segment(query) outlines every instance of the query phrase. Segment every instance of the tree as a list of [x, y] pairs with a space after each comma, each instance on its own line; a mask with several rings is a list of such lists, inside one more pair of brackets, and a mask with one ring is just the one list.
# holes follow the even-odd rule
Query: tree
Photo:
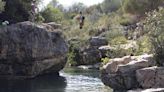
[[[28, 20], [30, 15], [29, 12], [30, 10], [31, 12], [31, 4], [32, 0], [5, 0], [6, 4], [5, 7], [5, 11], [0, 14], [0, 20], [1, 22], [5, 20], [7, 20], [11, 23], [9, 24], [14, 23], [25, 21], [26, 21]], [[35, 0], [38, 2], [35, 4], [39, 4], [40, 0]]]
[[60, 4], [57, 0], [53, 0], [47, 5], [53, 6], [51, 7], [58, 8], [60, 11], [64, 11], [64, 8], [62, 4]]
[[121, 4], [122, 0], [104, 0], [104, 1], [101, 5], [101, 7], [104, 13], [108, 13], [118, 10], [121, 6]]
[[70, 7], [69, 8], [69, 12], [76, 13], [78, 12], [83, 11], [87, 8], [86, 7], [83, 3], [75, 3]]
[[61, 21], [63, 18], [63, 14], [59, 9], [52, 7], [54, 6], [48, 5], [47, 8], [45, 8], [42, 12], [41, 10], [41, 14], [45, 20], [45, 22], [61, 22]]
[[134, 14], [141, 14], [139, 15], [146, 14], [144, 13], [158, 8], [164, 1], [162, 0], [124, 0], [123, 7], [124, 12]]

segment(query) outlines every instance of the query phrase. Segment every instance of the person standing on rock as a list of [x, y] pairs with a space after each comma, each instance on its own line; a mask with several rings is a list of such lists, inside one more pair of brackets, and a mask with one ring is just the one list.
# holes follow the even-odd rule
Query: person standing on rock
[[30, 18], [29, 20], [31, 20], [31, 22], [34, 22], [36, 17], [36, 14], [38, 10], [38, 8], [36, 4], [36, 1], [34, 0], [32, 0], [31, 5]]
[[79, 28], [82, 29], [84, 24], [84, 20], [85, 18], [80, 10], [79, 14], [74, 18], [79, 22]]

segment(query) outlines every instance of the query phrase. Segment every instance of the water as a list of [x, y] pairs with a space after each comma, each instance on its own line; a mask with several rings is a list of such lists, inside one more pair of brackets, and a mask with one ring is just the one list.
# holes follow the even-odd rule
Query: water
[[0, 92], [112, 92], [112, 90], [107, 87], [105, 87], [99, 78], [99, 71], [95, 70], [84, 70], [72, 68], [67, 68], [60, 72], [60, 77], [53, 77], [56, 75], [48, 75], [39, 77], [34, 79], [24, 80], [14, 80], [12, 81], [0, 80]]

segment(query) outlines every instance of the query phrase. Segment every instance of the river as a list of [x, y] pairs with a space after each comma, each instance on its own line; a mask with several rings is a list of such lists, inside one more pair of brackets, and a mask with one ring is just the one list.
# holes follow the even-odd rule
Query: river
[[104, 86], [99, 77], [99, 71], [97, 70], [85, 70], [74, 68], [66, 68], [60, 72], [60, 77], [55, 77], [52, 73], [51, 75], [47, 75], [39, 77], [33, 79], [25, 80], [11, 80], [13, 81], [0, 80], [0, 92], [112, 92], [112, 90], [107, 87]]

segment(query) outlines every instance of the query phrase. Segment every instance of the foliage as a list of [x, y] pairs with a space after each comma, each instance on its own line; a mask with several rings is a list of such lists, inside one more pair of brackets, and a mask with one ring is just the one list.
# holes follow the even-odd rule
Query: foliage
[[86, 6], [82, 3], [75, 3], [70, 7], [69, 8], [69, 12], [76, 13], [80, 12], [81, 10], [83, 12], [86, 8]]
[[146, 35], [137, 40], [138, 47], [135, 53], [136, 55], [140, 55], [144, 53], [150, 53], [151, 51], [151, 45], [149, 37]]
[[[15, 23], [19, 22], [26, 21], [29, 19], [31, 8], [31, 4], [32, 0], [5, 0], [6, 4], [5, 7], [5, 11], [0, 14], [0, 22], [5, 21], [3, 20], [7, 20], [11, 23]], [[35, 4], [39, 4], [40, 0], [35, 0], [38, 2]]]
[[147, 14], [149, 16], [145, 19], [144, 24], [145, 24], [144, 28], [144, 31], [148, 33], [151, 41], [152, 46], [152, 50], [154, 54], [155, 58], [157, 62], [157, 65], [162, 66], [164, 66], [164, 56], [163, 58], [164, 54], [164, 20], [163, 22], [164, 18], [164, 9], [162, 8], [160, 8], [159, 11], [154, 11]]
[[101, 59], [103, 65], [108, 64], [106, 63], [110, 62], [110, 59], [107, 57]]
[[116, 28], [115, 30], [114, 28], [110, 30], [105, 33], [105, 36], [109, 43], [109, 44], [113, 44], [115, 42], [112, 42], [112, 40], [118, 37], [120, 37], [124, 36], [121, 29], [117, 28], [119, 29]]
[[0, 1], [0, 14], [3, 10], [4, 11], [5, 2], [1, 0]]
[[119, 46], [117, 46], [113, 49], [109, 50], [106, 54], [107, 57], [110, 58], [121, 58], [121, 57], [133, 54], [134, 52], [132, 48], [126, 49], [125, 49], [118, 45]]
[[50, 5], [47, 7], [46, 6], [46, 10], [45, 8], [41, 13], [41, 14], [45, 20], [45, 22], [54, 22], [61, 23], [61, 22], [63, 18], [63, 14], [59, 9], [55, 8]]
[[145, 14], [145, 12], [151, 11], [151, 10], [159, 8], [157, 7], [160, 6], [164, 1], [162, 0], [124, 0], [123, 7], [124, 12], [134, 14], [141, 14], [141, 15]]
[[104, 0], [104, 1], [101, 5], [102, 10], [104, 13], [108, 13], [118, 10], [121, 6], [121, 4], [122, 0]]
[[123, 36], [119, 36], [117, 37], [112, 39], [111, 44], [114, 45], [127, 44], [127, 39]]
[[81, 43], [80, 38], [79, 40], [77, 39], [72, 39], [68, 41], [69, 47], [69, 52], [67, 56], [68, 56], [68, 61], [71, 66], [77, 66], [77, 65], [80, 60], [79, 61], [80, 56], [79, 53], [80, 49], [81, 45], [80, 47]]

